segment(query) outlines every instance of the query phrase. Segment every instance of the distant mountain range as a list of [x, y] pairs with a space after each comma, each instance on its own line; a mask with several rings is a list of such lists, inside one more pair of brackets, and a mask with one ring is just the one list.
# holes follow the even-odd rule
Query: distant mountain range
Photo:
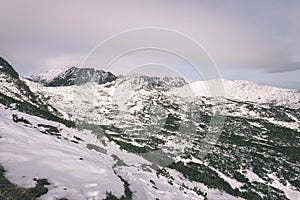
[[[263, 85], [241, 80], [226, 80], [222, 79], [221, 81], [223, 85], [224, 93], [225, 97], [231, 99], [235, 99], [243, 101], [247, 101], [263, 103], [272, 103], [282, 105], [286, 105], [294, 107], [298, 107], [300, 104], [300, 91], [298, 90], [286, 89]], [[63, 86], [80, 85], [89, 82], [93, 82], [99, 84], [104, 84], [110, 82], [115, 81], [118, 77], [109, 72], [106, 72], [102, 70], [98, 70], [91, 68], [83, 68], [72, 67], [68, 68], [56, 69], [30, 76], [29, 79], [34, 82], [39, 83], [47, 87], [56, 87]], [[188, 84], [188, 81], [178, 77], [165, 77], [161, 78], [157, 77], [150, 77], [143, 75], [131, 75], [124, 77], [119, 77], [119, 79], [133, 80], [140, 85], [145, 85], [141, 80], [147, 83], [164, 88], [178, 88], [173, 91], [184, 96], [186, 91], [191, 90], [195, 96], [211, 96], [212, 92], [206, 83], [213, 81], [198, 81]]]
[[[179, 77], [150, 77], [143, 75], [116, 76], [111, 73], [91, 68], [82, 68], [72, 67], [50, 71], [25, 78], [20, 76], [8, 62], [0, 57], [0, 161], [1, 165], [0, 172], [0, 198], [7, 199], [12, 190], [16, 199], [32, 198], [53, 199], [219, 199], [300, 199], [300, 91], [279, 88], [238, 80], [217, 80], [222, 86], [224, 96], [214, 97], [212, 89], [208, 87], [216, 80], [189, 82]], [[209, 149], [204, 149], [208, 137], [214, 123], [211, 119], [215, 114], [214, 108], [223, 108], [219, 115], [225, 119], [216, 143]]]
[[30, 76], [30, 79], [35, 82], [38, 82], [44, 85], [44, 86], [51, 87], [68, 86], [78, 84], [84, 84], [88, 82], [94, 82], [100, 84], [102, 84], [116, 80], [116, 76], [109, 72], [105, 72], [102, 70], [96, 70], [92, 68], [83, 68], [72, 67], [68, 68], [65, 68], [65, 70], [61, 69], [57, 70], [52, 70], [47, 73], [43, 73], [38, 75], [34, 75]]

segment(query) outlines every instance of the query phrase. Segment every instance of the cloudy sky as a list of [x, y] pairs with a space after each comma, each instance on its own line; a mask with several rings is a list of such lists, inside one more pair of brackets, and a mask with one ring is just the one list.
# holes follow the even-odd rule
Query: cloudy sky
[[[300, 1], [287, 1], [283, 0], [273, 1], [180, 1], [171, 0], [159, 1], [131, 1], [127, 0], [121, 1], [52, 1], [28, 1], [0, 0], [1, 11], [0, 16], [0, 54], [10, 62], [22, 75], [26, 75], [40, 72], [54, 68], [59, 68], [73, 65], [80, 66], [83, 61], [96, 46], [111, 36], [127, 30], [143, 27], [158, 27], [176, 30], [192, 38], [204, 47], [216, 64], [222, 77], [226, 79], [241, 79], [283, 87], [300, 89]], [[179, 74], [190, 72], [191, 79], [195, 79], [188, 63], [172, 54], [152, 50], [138, 51], [119, 59], [113, 65], [112, 71], [117, 74], [121, 74], [134, 66], [142, 66], [135, 71], [151, 71], [157, 73], [171, 73], [167, 66], [175, 67]], [[153, 68], [150, 63], [157, 63]]]

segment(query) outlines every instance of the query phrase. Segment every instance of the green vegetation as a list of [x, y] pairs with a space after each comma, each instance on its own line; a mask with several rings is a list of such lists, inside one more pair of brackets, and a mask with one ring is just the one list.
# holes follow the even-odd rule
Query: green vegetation
[[[114, 141], [116, 144], [120, 145], [120, 148], [128, 151], [134, 153], [146, 153], [150, 151], [150, 149], [146, 147], [142, 147], [136, 146], [128, 142], [126, 142], [119, 139], [121, 138], [125, 140], [125, 138], [122, 138], [123, 132], [121, 129], [112, 125], [99, 125], [84, 123], [79, 123], [75, 125], [79, 130], [88, 129], [88, 130], [92, 130], [93, 133], [97, 135], [97, 136], [99, 140], [102, 136], [106, 136], [110, 141]], [[88, 146], [92, 149], [95, 148], [90, 145]], [[107, 131], [111, 132], [108, 135]], [[129, 139], [127, 138], [126, 138], [127, 140]], [[112, 133], [117, 133], [115, 134]]]
[[47, 193], [48, 189], [44, 186], [51, 184], [46, 180], [48, 179], [34, 179], [37, 183], [35, 187], [33, 188], [23, 188], [12, 183], [5, 178], [5, 172], [4, 168], [0, 165], [0, 199], [3, 200], [19, 200], [36, 199], [41, 196]]
[[160, 178], [160, 176], [162, 176], [172, 180], [174, 180], [174, 179], [170, 174], [165, 168], [160, 168], [162, 169], [158, 169], [156, 172], [157, 177]]
[[93, 144], [87, 144], [86, 147], [91, 150], [94, 150], [98, 152], [106, 154], [107, 150], [97, 146]]
[[113, 194], [110, 190], [110, 192], [106, 192], [106, 198], [103, 200], [132, 200], [132, 194], [133, 194], [129, 187], [129, 183], [126, 181], [120, 176], [118, 176], [120, 179], [124, 184], [124, 192], [125, 194], [123, 195], [119, 198], [118, 198], [114, 195]]
[[225, 192], [234, 196], [238, 196], [243, 198], [257, 200], [261, 199], [261, 198], [257, 193], [251, 192], [242, 192], [237, 189], [233, 189], [228, 183], [221, 178], [219, 177], [217, 173], [206, 166], [195, 163], [189, 163], [185, 165], [185, 164], [181, 162], [176, 162], [178, 163], [173, 163], [168, 167], [174, 169], [175, 169], [180, 172], [187, 178], [192, 181], [200, 182], [201, 183], [205, 184], [208, 188], [212, 188], [220, 190]]
[[75, 123], [71, 121], [61, 118], [53, 114], [49, 111], [45, 109], [43, 109], [27, 102], [23, 101], [19, 101], [0, 93], [0, 103], [8, 107], [13, 108], [22, 112], [24, 112], [28, 114], [36, 116], [53, 121], [55, 121], [64, 124], [68, 127], [75, 127]]
[[17, 123], [20, 122], [22, 122], [26, 124], [31, 125], [31, 123], [26, 119], [22, 117], [19, 118], [17, 114], [13, 114], [12, 117], [13, 121]]
[[149, 152], [149, 149], [145, 147], [139, 147], [123, 141], [117, 140], [113, 140], [116, 144], [120, 145], [120, 148], [128, 151], [134, 153], [145, 153]]
[[200, 190], [199, 188], [195, 187], [193, 189], [194, 193], [195, 191], [197, 195], [205, 197], [204, 198], [204, 200], [208, 200], [207, 197], [207, 193]]
[[38, 124], [38, 127], [42, 127], [46, 130], [41, 131], [41, 132], [49, 135], [60, 136], [62, 135], [58, 133], [61, 131], [59, 130], [58, 129], [58, 128], [54, 126], [43, 124]]
[[178, 131], [178, 130], [180, 126], [181, 119], [177, 116], [172, 114], [168, 114], [168, 116], [167, 117], [163, 128], [170, 131]]

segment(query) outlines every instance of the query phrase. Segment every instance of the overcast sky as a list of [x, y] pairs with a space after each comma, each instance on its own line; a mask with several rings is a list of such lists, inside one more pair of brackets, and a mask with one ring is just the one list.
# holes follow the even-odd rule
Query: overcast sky
[[[239, 79], [283, 87], [300, 89], [300, 1], [287, 1], [283, 0], [271, 1], [182, 1], [168, 0], [160, 1], [131, 1], [125, 0], [121, 1], [37, 1], [28, 1], [0, 0], [1, 11], [0, 16], [0, 54], [12, 64], [20, 74], [25, 75], [41, 72], [49, 69], [81, 64], [95, 46], [109, 37], [120, 32], [141, 27], [161, 27], [176, 30], [189, 36], [203, 46], [217, 65], [222, 77], [226, 79]], [[137, 52], [122, 58], [113, 64], [113, 72], [120, 75], [126, 68], [143, 65], [144, 69], [149, 67], [148, 63], [159, 63], [159, 65], [152, 67], [152, 71], [168, 73], [163, 66], [175, 66], [180, 73], [189, 71], [190, 66], [177, 57], [164, 52], [159, 52], [152, 50]]]

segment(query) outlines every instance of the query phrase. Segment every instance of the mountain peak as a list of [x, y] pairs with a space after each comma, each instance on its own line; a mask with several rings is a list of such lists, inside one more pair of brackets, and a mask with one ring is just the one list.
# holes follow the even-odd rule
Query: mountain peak
[[14, 78], [18, 79], [19, 77], [19, 75], [9, 63], [4, 58], [0, 57], [0, 72], [3, 72], [9, 75]]
[[45, 84], [49, 82], [59, 75], [61, 73], [67, 70], [72, 67], [62, 67], [64, 68], [53, 69], [47, 70], [49, 71], [42, 72], [38, 74], [34, 75], [32, 75], [28, 78], [36, 82], [45, 83]]
[[35, 82], [37, 82], [49, 87], [56, 87], [63, 86], [78, 85], [83, 84], [89, 82], [95, 82], [99, 84], [103, 84], [109, 82], [114, 81], [117, 77], [110, 72], [106, 72], [102, 70], [98, 70], [93, 68], [82, 68], [74, 67], [75, 66], [71, 67], [59, 69], [50, 70], [47, 72], [42, 73], [35, 75], [30, 76], [29, 79]]

